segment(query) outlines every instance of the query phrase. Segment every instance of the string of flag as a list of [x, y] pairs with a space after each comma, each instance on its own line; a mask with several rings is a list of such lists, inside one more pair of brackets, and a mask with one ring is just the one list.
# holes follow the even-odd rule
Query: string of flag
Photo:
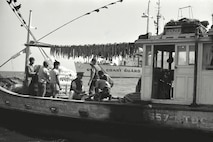
[[17, 6], [17, 0], [6, 0], [9, 5], [22, 24], [20, 25], [23, 26], [28, 30], [29, 30], [29, 32], [35, 42], [37, 42], [53, 33], [67, 25], [85, 16], [89, 15], [94, 12], [100, 12], [100, 10], [104, 9], [108, 9], [109, 6], [114, 5], [117, 3], [122, 2], [124, 1], [122, 0], [120, 0], [113, 2], [110, 3], [101, 7], [86, 13], [69, 21], [66, 23], [53, 30], [47, 34], [43, 36], [37, 40], [36, 39], [32, 32], [31, 31], [28, 27], [25, 20], [24, 19], [21, 14], [19, 10], [21, 8], [21, 4], [18, 4]]
[[[21, 25], [25, 27], [27, 31], [29, 31], [30, 34], [34, 41], [35, 42], [37, 42], [53, 33], [67, 25], [85, 16], [90, 15], [90, 14], [95, 12], [97, 13], [101, 11], [103, 9], [108, 9], [109, 6], [114, 5], [115, 5], [115, 4], [120, 2], [120, 3], [124, 1], [122, 0], [120, 0], [113, 2], [110, 3], [101, 7], [86, 13], [69, 21], [68, 22], [53, 30], [47, 34], [37, 40], [36, 39], [35, 37], [28, 26], [27, 26], [26, 22], [22, 16], [19, 10], [21, 8], [21, 4], [17, 4], [17, 0], [6, 0], [7, 4], [8, 3], [12, 10], [18, 18], [20, 20], [21, 24]], [[45, 53], [43, 49], [42, 48], [39, 50]]]
[[[22, 25], [29, 33], [33, 39], [34, 41], [34, 43], [39, 43], [37, 42], [53, 33], [67, 25], [83, 17], [91, 14], [95, 12], [97, 13], [101, 11], [103, 9], [108, 9], [109, 6], [114, 5], [120, 2], [120, 3], [124, 1], [122, 0], [120, 0], [113, 2], [110, 3], [101, 7], [86, 13], [82, 15], [71, 20], [55, 29], [50, 32], [37, 40], [31, 31], [26, 22], [22, 16], [20, 12], [21, 4], [17, 4], [17, 0], [6, 0], [6, 1], [21, 23], [21, 27]], [[23, 53], [25, 53], [26, 48], [25, 48], [13, 56], [8, 60], [0, 66], [1, 67], [9, 61], [15, 58]], [[51, 53], [55, 54], [59, 53], [58, 51], [60, 47], [61, 46], [57, 46], [58, 48], [54, 50], [55, 49], [51, 48]], [[114, 55], [119, 55], [121, 52], [117, 52], [117, 53], [114, 52], [106, 56], [110, 57]], [[66, 54], [63, 49], [61, 53], [61, 54], [65, 55], [70, 56], [70, 53]], [[40, 51], [46, 54], [44, 50], [38, 46]], [[82, 54], [83, 55], [85, 56], [85, 54], [78, 51], [78, 56]], [[122, 53], [123, 53], [123, 55], [127, 52], [123, 50], [128, 50], [123, 48]], [[99, 50], [95, 50], [99, 52], [99, 53], [96, 53], [95, 51], [96, 56], [98, 54], [100, 55], [100, 52]], [[113, 48], [113, 50], [116, 50], [116, 48]], [[26, 43], [29, 44], [31, 43]]]
[[124, 1], [122, 0], [117, 0], [119, 1], [112, 2], [108, 4], [96, 9], [86, 13], [82, 15], [71, 20], [55, 29], [50, 32], [37, 40], [37, 41], [41, 41], [39, 40], [43, 39], [53, 33], [67, 25], [83, 17], [92, 14], [90, 13], [98, 12], [96, 13], [100, 12], [100, 10], [104, 9], [108, 9], [109, 6], [114, 5], [117, 3], [122, 2]]
[[17, 4], [17, 0], [6, 0], [6, 1], [9, 5], [12, 10], [15, 14], [21, 23], [21, 27], [22, 26], [28, 31], [29, 31], [30, 34], [34, 41], [37, 41], [35, 37], [31, 31], [28, 27], [26, 22], [21, 14], [19, 10], [20, 10], [21, 6], [21, 4]]
[[[30, 28], [31, 28], [31, 25], [28, 26], [21, 13], [20, 12], [21, 4], [17, 4], [17, 0], [6, 0], [6, 1], [21, 23], [21, 26], [25, 28], [29, 33], [35, 42], [37, 42], [37, 41]], [[24, 48], [24, 49], [20, 51], [5, 62], [0, 66], [1, 67], [11, 60], [14, 59], [20, 55], [24, 53], [26, 53], [26, 48]], [[38, 47], [39, 50], [42, 54], [44, 58], [49, 58], [45, 52], [42, 48]]]

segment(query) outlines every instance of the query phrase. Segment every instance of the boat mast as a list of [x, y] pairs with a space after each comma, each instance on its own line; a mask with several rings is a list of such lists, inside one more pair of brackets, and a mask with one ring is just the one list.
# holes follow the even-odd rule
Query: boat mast
[[149, 10], [150, 4], [150, 0], [148, 2], [147, 14], [143, 13], [144, 14], [140, 17], [145, 18], [147, 18], [147, 35], [149, 32], [149, 17], [150, 19]]
[[149, 10], [150, 4], [150, 0], [149, 0], [148, 4], [147, 15], [148, 13], [147, 22], [147, 35], [149, 32], [149, 17], [150, 19]]
[[[29, 18], [27, 32], [27, 41], [26, 48], [25, 52], [26, 50], [25, 64], [25, 75], [27, 71], [26, 69], [26, 65], [27, 66], [29, 61], [28, 61], [30, 53], [30, 48], [29, 44], [30, 40], [30, 32], [31, 18], [32, 10], [30, 10], [29, 13]], [[26, 77], [25, 79], [27, 79]]]
[[158, 7], [157, 11], [158, 9], [157, 16], [156, 28], [157, 32], [156, 30], [156, 35], [160, 34], [159, 33], [159, 19], [161, 18], [160, 11], [160, 0], [158, 0], [157, 5], [158, 5], [157, 9]]

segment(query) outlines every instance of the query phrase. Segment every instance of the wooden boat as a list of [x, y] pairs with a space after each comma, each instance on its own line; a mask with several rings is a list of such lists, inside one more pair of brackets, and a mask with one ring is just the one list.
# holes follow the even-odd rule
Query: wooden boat
[[[5, 109], [21, 111], [41, 115], [47, 115], [61, 117], [84, 119], [107, 122], [119, 123], [137, 125], [145, 125], [158, 127], [179, 128], [194, 129], [208, 131], [213, 131], [213, 107], [212, 105], [213, 101], [211, 93], [212, 88], [212, 67], [207, 63], [210, 63], [210, 59], [209, 55], [213, 45], [212, 33], [213, 29], [210, 29], [206, 34], [198, 35], [194, 33], [181, 33], [185, 30], [182, 24], [179, 26], [165, 26], [165, 33], [162, 35], [150, 37], [147, 39], [139, 39], [134, 44], [139, 45], [143, 44], [144, 51], [144, 61], [143, 66], [144, 70], [142, 74], [141, 102], [136, 104], [128, 104], [116, 102], [96, 102], [59, 99], [35, 97], [27, 95], [23, 95], [12, 92], [0, 87], [0, 107]], [[175, 61], [165, 64], [169, 57], [173, 57]], [[161, 57], [157, 54], [166, 55]], [[171, 80], [166, 82], [166, 78]]]
[[[209, 31], [206, 31], [202, 23], [196, 20], [183, 18], [178, 21], [172, 21], [166, 24], [164, 31], [161, 35], [153, 36], [139, 36], [134, 45], [137, 47], [143, 47], [143, 61], [142, 68], [143, 68], [141, 85], [140, 100], [135, 103], [127, 103], [116, 101], [104, 101], [100, 102], [80, 100], [71, 100], [56, 98], [42, 97], [38, 97], [20, 94], [9, 91], [2, 87], [0, 87], [0, 108], [12, 112], [17, 112], [31, 114], [39, 117], [46, 116], [55, 117], [61, 119], [68, 118], [68, 122], [74, 119], [81, 120], [86, 120], [88, 123], [93, 122], [109, 124], [118, 124], [121, 126], [134, 126], [142, 128], [145, 127], [162, 129], [178, 129], [195, 130], [213, 133], [213, 84], [213, 67], [212, 63], [213, 37], [213, 25]], [[41, 44], [34, 42], [29, 42], [25, 46], [56, 48], [69, 48]]]

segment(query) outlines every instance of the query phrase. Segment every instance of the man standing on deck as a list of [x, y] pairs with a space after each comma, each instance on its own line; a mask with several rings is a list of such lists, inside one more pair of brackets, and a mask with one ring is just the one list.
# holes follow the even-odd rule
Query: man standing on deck
[[89, 95], [92, 95], [94, 92], [95, 88], [95, 84], [98, 78], [99, 78], [98, 75], [98, 71], [102, 70], [101, 69], [97, 63], [97, 60], [94, 58], [93, 58], [90, 64], [91, 66], [91, 71], [90, 78], [88, 83], [89, 87]]
[[60, 90], [61, 90], [60, 82], [59, 81], [59, 76], [58, 78], [59, 74], [59, 70], [60, 62], [56, 61], [55, 61], [53, 65], [54, 65], [54, 68], [49, 72], [50, 74], [50, 85], [52, 94], [51, 95], [55, 98], [57, 98], [57, 94], [58, 95]]
[[34, 93], [34, 89], [35, 79], [37, 75], [37, 72], [35, 72], [34, 65], [35, 59], [32, 57], [30, 57], [29, 60], [29, 65], [26, 66], [26, 78], [25, 82], [26, 80], [25, 84], [27, 88], [27, 93], [29, 93], [31, 95], [37, 95]]
[[38, 75], [38, 85], [39, 95], [43, 97], [45, 96], [46, 92], [47, 83], [50, 81], [50, 77], [48, 69], [48, 63], [49, 62], [45, 61], [44, 60], [43, 65], [39, 70]]

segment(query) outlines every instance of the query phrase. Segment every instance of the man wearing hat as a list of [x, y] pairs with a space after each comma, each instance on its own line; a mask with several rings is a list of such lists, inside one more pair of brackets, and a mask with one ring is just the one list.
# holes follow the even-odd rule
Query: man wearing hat
[[83, 91], [83, 83], [82, 79], [83, 75], [83, 72], [77, 72], [77, 78], [72, 81], [71, 83], [70, 90], [70, 94], [69, 99], [72, 99], [81, 100], [84, 95], [85, 95], [85, 91]]

